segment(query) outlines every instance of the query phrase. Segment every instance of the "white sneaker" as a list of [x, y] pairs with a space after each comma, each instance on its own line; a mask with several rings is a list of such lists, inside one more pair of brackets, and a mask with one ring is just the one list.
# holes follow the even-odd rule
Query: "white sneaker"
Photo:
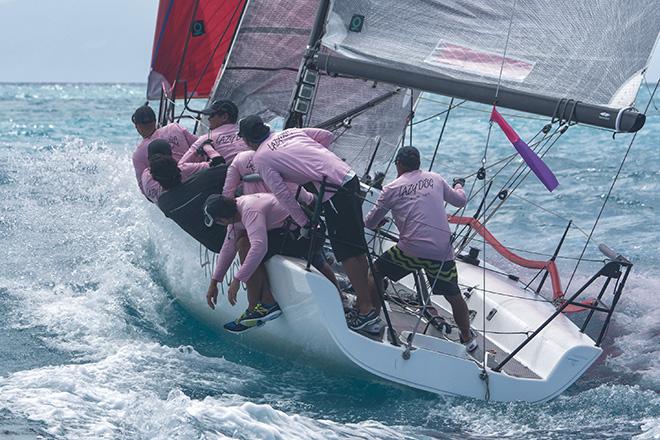
[[463, 341], [462, 336], [458, 336], [461, 342], [465, 347], [467, 352], [470, 353], [474, 352], [478, 347], [477, 335], [476, 334], [473, 330], [470, 330], [471, 338], [467, 341]]

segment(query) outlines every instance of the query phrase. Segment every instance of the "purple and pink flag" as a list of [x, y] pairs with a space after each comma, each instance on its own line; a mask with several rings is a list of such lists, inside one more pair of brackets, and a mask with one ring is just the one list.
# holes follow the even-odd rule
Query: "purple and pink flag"
[[519, 136], [497, 110], [493, 107], [490, 120], [496, 122], [516, 149], [525, 162], [547, 189], [552, 192], [559, 184], [554, 174], [549, 168], [523, 140]]

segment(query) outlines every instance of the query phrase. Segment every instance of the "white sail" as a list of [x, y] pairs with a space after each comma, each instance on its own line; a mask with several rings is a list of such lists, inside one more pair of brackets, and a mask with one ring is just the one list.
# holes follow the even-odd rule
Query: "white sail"
[[[320, 2], [305, 0], [268, 1], [264, 0], [251, 0], [247, 6], [226, 66], [216, 84], [213, 99], [225, 98], [233, 100], [241, 110], [241, 115], [260, 113], [266, 120], [278, 117], [287, 118], [301, 60], [303, 56]], [[380, 144], [375, 166], [381, 166], [392, 154], [398, 144], [410, 110], [410, 94], [404, 90], [356, 117], [350, 123], [350, 128], [340, 127], [335, 131], [336, 139], [332, 147], [334, 152], [353, 166], [358, 173], [362, 173], [365, 169], [379, 138]], [[315, 126], [365, 103], [397, 90], [396, 86], [346, 78], [330, 78], [321, 75], [317, 88], [313, 106], [304, 125]]]
[[497, 84], [501, 72], [502, 85], [509, 89], [558, 98], [569, 98], [587, 103], [619, 108], [631, 105], [660, 31], [660, 3], [652, 1], [646, 2], [587, 0], [496, 0], [485, 2], [466, 0], [430, 1], [371, 0], [332, 0], [323, 44], [344, 57], [415, 71], [429, 72], [477, 84]]

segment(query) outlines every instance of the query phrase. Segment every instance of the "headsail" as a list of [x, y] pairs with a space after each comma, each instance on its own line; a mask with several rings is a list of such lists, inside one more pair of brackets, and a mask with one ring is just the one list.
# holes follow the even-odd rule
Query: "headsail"
[[246, 0], [228, 0], [219, 2], [210, 0], [160, 0], [152, 54], [151, 70], [147, 90], [148, 99], [159, 99], [164, 86], [168, 92], [175, 92], [177, 98], [183, 97], [186, 90], [189, 97], [208, 97], [216, 77], [228, 53], [245, 4]]
[[[320, 1], [300, 0], [271, 1], [263, 0], [251, 0], [245, 12], [229, 59], [216, 85], [213, 99], [226, 98], [233, 100], [239, 107], [242, 115], [259, 113], [266, 119], [278, 117], [287, 118], [301, 60], [305, 51]], [[398, 86], [346, 78], [331, 78], [320, 76], [312, 108], [304, 124], [310, 126], [317, 126], [366, 103], [382, 97], [383, 101], [352, 119], [348, 129], [340, 119], [335, 127], [336, 140], [331, 147], [335, 153], [350, 163], [358, 173], [363, 171], [380, 136], [379, 158], [389, 157], [399, 142], [410, 108], [410, 94], [404, 90], [399, 93]], [[380, 165], [377, 158], [374, 166]]]
[[[462, 0], [415, 2], [415, 6], [398, 0], [333, 0], [323, 41], [324, 46], [338, 53], [340, 57], [320, 56], [320, 64], [330, 72], [367, 77], [409, 86], [426, 84], [426, 90], [492, 104], [501, 70], [501, 95], [497, 105], [552, 116], [564, 97], [580, 103], [572, 110], [573, 103], [563, 102], [580, 122], [615, 128], [618, 109], [632, 106], [660, 30], [660, 6], [657, 2], [597, 1], [500, 0], [485, 2]], [[627, 131], [638, 129], [641, 121], [628, 112], [617, 128]], [[586, 115], [585, 110], [593, 107], [592, 114]]]

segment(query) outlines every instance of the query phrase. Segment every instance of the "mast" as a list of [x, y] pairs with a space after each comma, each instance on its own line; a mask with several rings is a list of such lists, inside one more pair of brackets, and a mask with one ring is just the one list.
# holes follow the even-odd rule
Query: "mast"
[[[423, 73], [405, 70], [396, 67], [378, 64], [321, 53], [315, 57], [318, 69], [332, 75], [343, 75], [395, 84], [403, 87], [417, 89], [461, 99], [487, 104], [493, 104], [496, 86], [453, 79], [436, 73]], [[631, 108], [616, 109], [563, 98], [559, 99], [500, 87], [497, 99], [497, 106], [556, 118], [560, 120], [586, 124], [626, 132], [635, 132], [642, 128], [646, 119], [645, 115]]]
[[330, 5], [330, 0], [321, 0], [310, 36], [308, 44], [298, 72], [297, 85], [292, 97], [290, 107], [289, 114], [285, 122], [284, 128], [302, 127], [303, 123], [303, 118], [311, 110], [318, 80], [318, 71], [308, 69], [308, 65], [316, 53], [322, 36]]

